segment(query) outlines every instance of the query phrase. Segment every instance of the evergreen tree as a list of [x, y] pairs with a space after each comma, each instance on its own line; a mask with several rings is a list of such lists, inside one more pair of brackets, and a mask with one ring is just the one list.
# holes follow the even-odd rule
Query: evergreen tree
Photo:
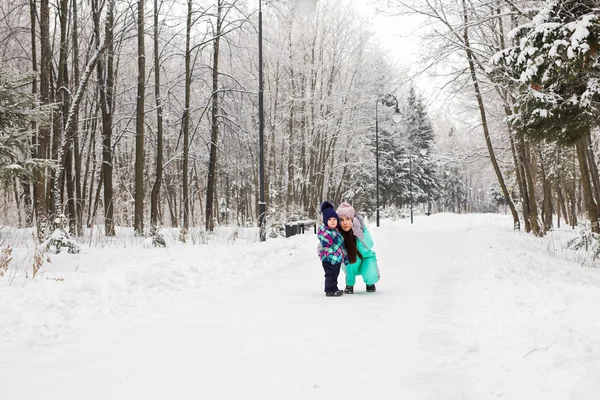
[[413, 203], [431, 202], [439, 198], [440, 194], [439, 183], [435, 167], [431, 158], [431, 154], [434, 141], [434, 133], [432, 124], [427, 113], [423, 99], [416, 94], [415, 88], [411, 87], [404, 107], [403, 134], [404, 141], [402, 145], [402, 149], [397, 152], [397, 159], [400, 165], [398, 169], [403, 172], [397, 177], [405, 181], [399, 181], [399, 186], [408, 189], [401, 198], [404, 203], [410, 201], [411, 190]]
[[585, 209], [593, 232], [600, 233], [599, 216], [597, 205], [600, 199], [595, 197], [592, 181], [595, 162], [587, 150], [591, 130], [600, 125], [600, 59], [598, 54], [600, 38], [600, 11], [597, 0], [548, 0], [531, 22], [516, 29], [514, 35], [517, 45], [499, 53], [492, 58], [491, 63], [496, 67], [491, 72], [495, 80], [509, 82], [515, 89], [515, 114], [509, 121], [518, 132], [534, 140], [554, 142], [561, 144], [575, 144], [578, 158]]
[[599, 54], [600, 21], [598, 2], [594, 0], [548, 0], [532, 21], [518, 28], [513, 32], [516, 45], [500, 52], [492, 58], [491, 62], [494, 68], [491, 72], [496, 80], [512, 86], [515, 90], [516, 112], [510, 122], [517, 131], [535, 140], [548, 140], [566, 144], [574, 143], [581, 137], [600, 124], [600, 63]]
[[26, 87], [31, 82], [31, 76], [15, 77], [0, 68], [0, 187], [6, 191], [16, 179], [30, 182], [33, 178], [36, 169], [50, 166], [47, 161], [37, 160], [32, 159], [29, 152], [29, 137], [32, 122], [40, 119], [41, 113], [34, 107], [35, 103], [32, 95], [21, 91], [20, 88]]
[[380, 192], [380, 206], [385, 207], [392, 204], [396, 204], [401, 195], [403, 188], [398, 184], [399, 179], [398, 175], [400, 166], [398, 154], [400, 149], [395, 142], [391, 130], [379, 127], [379, 170]]
[[444, 210], [447, 211], [451, 211], [455, 213], [460, 213], [462, 204], [464, 204], [466, 196], [462, 175], [458, 167], [456, 166], [451, 166], [446, 172], [443, 184], [443, 194], [442, 198]]

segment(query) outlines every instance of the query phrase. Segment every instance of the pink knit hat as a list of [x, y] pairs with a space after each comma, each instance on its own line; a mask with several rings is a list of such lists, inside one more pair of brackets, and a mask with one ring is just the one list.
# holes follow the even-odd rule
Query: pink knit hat
[[355, 210], [350, 204], [346, 202], [342, 202], [339, 206], [337, 210], [337, 213], [339, 218], [346, 217], [352, 219], [355, 217]]

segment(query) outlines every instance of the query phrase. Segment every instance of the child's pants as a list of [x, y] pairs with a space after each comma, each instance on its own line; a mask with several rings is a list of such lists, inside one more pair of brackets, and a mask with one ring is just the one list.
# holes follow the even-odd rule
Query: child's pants
[[337, 285], [338, 283], [338, 278], [340, 271], [341, 263], [337, 264], [332, 264], [326, 261], [322, 261], [323, 268], [325, 272], [325, 281], [324, 292], [334, 292], [339, 290]]
[[366, 285], [372, 285], [378, 282], [379, 278], [379, 272], [376, 257], [366, 257], [361, 260], [358, 256], [355, 263], [347, 265], [345, 269], [346, 275], [346, 285], [351, 286], [355, 286], [356, 276], [361, 274], [363, 279]]

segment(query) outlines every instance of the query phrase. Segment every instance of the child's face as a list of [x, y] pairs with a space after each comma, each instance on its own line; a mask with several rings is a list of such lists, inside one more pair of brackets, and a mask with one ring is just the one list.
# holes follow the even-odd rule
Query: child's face
[[327, 224], [329, 228], [334, 229], [336, 228], [338, 223], [337, 218], [333, 217], [332, 217], [328, 219]]

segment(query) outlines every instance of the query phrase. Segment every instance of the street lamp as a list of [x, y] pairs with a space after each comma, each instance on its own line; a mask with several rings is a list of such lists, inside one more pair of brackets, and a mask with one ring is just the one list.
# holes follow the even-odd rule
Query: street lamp
[[258, 48], [259, 55], [258, 59], [259, 67], [259, 80], [258, 101], [259, 123], [259, 231], [260, 241], [266, 241], [265, 217], [266, 207], [264, 194], [264, 156], [263, 152], [264, 138], [264, 124], [263, 101], [263, 72], [262, 49], [262, 1], [259, 0], [258, 25], [258, 35], [259, 39]]
[[381, 100], [382, 105], [391, 106], [395, 105], [395, 110], [392, 115], [392, 119], [394, 123], [398, 123], [402, 118], [398, 105], [398, 101], [395, 96], [389, 94], [385, 94], [380, 96], [376, 101], [376, 226], [379, 227], [380, 225], [379, 202], [379, 152], [378, 129], [378, 105]]
[[[409, 170], [410, 192], [410, 212], [411, 224], [413, 224], [413, 195], [412, 174], [412, 152], [410, 149], [408, 153], [409, 157]], [[423, 157], [427, 155], [428, 149], [426, 148], [422, 148], [419, 151]]]

